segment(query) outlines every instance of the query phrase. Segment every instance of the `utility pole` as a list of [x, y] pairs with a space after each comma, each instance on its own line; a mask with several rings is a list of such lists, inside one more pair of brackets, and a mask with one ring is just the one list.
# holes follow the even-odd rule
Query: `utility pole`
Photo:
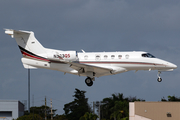
[[45, 98], [45, 120], [47, 120], [46, 109], [46, 95]]
[[34, 95], [32, 95], [32, 101], [33, 113], [33, 120], [34, 120]]
[[99, 120], [101, 120], [100, 115], [100, 111], [101, 101], [99, 101]]
[[28, 111], [30, 114], [30, 69], [28, 67]]
[[34, 107], [34, 95], [32, 95], [32, 107]]
[[51, 120], [53, 120], [53, 116], [52, 107], [52, 98], [51, 100]]
[[93, 100], [93, 114], [95, 114], [95, 102]]

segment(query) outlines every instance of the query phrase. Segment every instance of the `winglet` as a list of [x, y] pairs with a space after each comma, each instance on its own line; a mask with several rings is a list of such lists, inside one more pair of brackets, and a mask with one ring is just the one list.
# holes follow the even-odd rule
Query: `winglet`
[[13, 33], [14, 35], [14, 30], [10, 29], [3, 29], [5, 30], [5, 34], [6, 34], [10, 35], [13, 39], [14, 37]]

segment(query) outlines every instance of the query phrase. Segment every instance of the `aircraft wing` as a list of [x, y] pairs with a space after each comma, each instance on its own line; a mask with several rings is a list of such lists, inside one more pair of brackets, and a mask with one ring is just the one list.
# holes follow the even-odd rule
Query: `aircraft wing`
[[97, 78], [98, 77], [107, 75], [120, 73], [128, 71], [124, 68], [120, 67], [114, 67], [108, 68], [105, 66], [97, 66], [83, 63], [77, 62], [67, 62], [65, 63], [70, 64], [70, 67], [78, 71], [80, 75], [81, 74], [84, 74], [82, 73], [86, 74], [86, 72], [94, 72]]

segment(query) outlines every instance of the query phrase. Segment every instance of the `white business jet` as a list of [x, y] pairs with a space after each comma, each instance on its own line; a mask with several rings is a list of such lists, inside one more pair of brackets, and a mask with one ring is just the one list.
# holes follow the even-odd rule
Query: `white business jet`
[[166, 61], [157, 58], [151, 54], [149, 53], [140, 51], [136, 52], [135, 51], [129, 52], [85, 52], [83, 49], [81, 53], [77, 53], [76, 51], [65, 51], [46, 48], [43, 47], [34, 36], [34, 32], [30, 31], [15, 30], [9, 29], [5, 29], [5, 33], [9, 35], [13, 38], [15, 38], [18, 45], [23, 56], [21, 60], [24, 66], [24, 68], [30, 69], [37, 68], [42, 68], [60, 71], [65, 73], [76, 74], [74, 75], [84, 76], [88, 76], [85, 80], [85, 82], [88, 86], [92, 86], [95, 79], [95, 77], [99, 77], [108, 75], [112, 75], [129, 71], [134, 70], [136, 71], [141, 70], [157, 70], [158, 72], [158, 82], [161, 82], [162, 80], [160, 76], [161, 71], [172, 71], [172, 70], [177, 68], [177, 66], [176, 65]]

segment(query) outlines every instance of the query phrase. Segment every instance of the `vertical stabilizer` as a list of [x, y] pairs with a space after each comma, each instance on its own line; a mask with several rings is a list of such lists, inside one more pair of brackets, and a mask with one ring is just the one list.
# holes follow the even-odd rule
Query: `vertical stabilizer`
[[24, 49], [22, 50], [28, 51], [34, 54], [38, 55], [42, 55], [46, 53], [45, 50], [45, 49], [39, 42], [35, 37], [34, 34], [34, 32], [30, 31], [15, 30], [9, 29], [5, 29], [5, 33], [9, 35], [11, 35], [12, 38], [16, 38], [15, 39], [18, 45], [21, 50]]

